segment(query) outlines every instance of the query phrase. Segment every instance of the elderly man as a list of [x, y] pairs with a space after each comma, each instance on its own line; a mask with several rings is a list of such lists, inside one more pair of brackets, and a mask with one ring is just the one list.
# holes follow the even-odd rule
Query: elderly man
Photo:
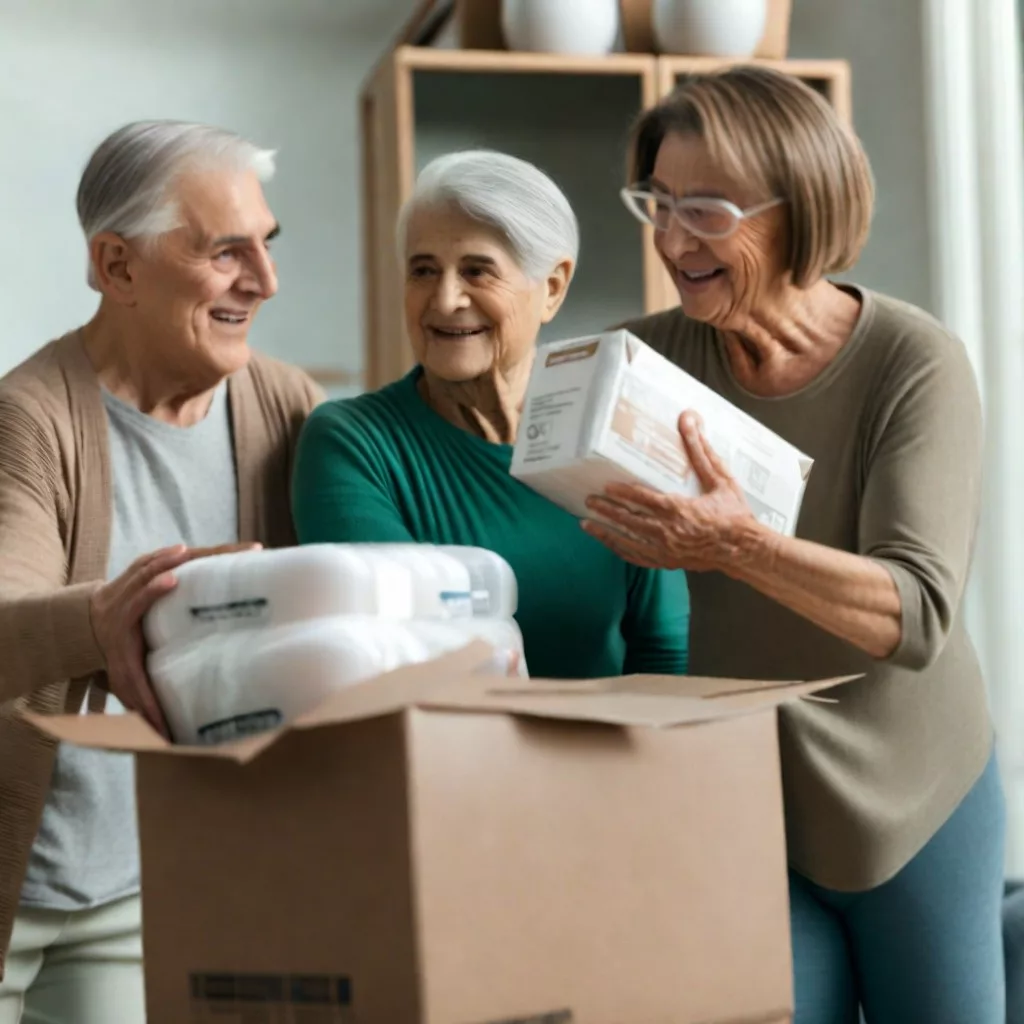
[[77, 210], [89, 247], [89, 284], [101, 295], [98, 311], [90, 323], [49, 344], [0, 381], [0, 951], [6, 951], [0, 994], [0, 1024], [130, 1024], [144, 1020], [138, 857], [131, 758], [57, 745], [44, 738], [21, 718], [21, 712], [139, 711], [158, 729], [164, 725], [146, 676], [140, 619], [156, 599], [175, 585], [174, 568], [210, 547], [293, 544], [287, 485], [296, 434], [321, 395], [301, 372], [251, 352], [246, 339], [259, 308], [278, 288], [269, 246], [279, 230], [260, 185], [273, 174], [273, 155], [229, 132], [201, 125], [154, 121], [129, 125], [103, 141], [83, 173]]

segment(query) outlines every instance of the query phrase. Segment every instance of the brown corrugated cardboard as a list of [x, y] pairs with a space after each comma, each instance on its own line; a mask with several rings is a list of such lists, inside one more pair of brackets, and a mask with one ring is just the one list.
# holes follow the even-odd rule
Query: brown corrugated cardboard
[[777, 704], [841, 682], [774, 684], [638, 676], [576, 683], [495, 679], [474, 672], [491, 654], [477, 643], [454, 655], [349, 688], [286, 728], [217, 748], [171, 748], [132, 715], [33, 718], [50, 735], [82, 745], [137, 752], [148, 1024], [206, 1024], [256, 1020], [270, 1024], [492, 1024], [517, 1020], [566, 1024], [700, 1024], [789, 1020], [791, 1001], [785, 855], [775, 716]]

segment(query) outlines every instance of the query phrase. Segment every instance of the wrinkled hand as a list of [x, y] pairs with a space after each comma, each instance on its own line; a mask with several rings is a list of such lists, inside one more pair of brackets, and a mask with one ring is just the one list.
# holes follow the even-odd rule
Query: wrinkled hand
[[738, 554], [738, 538], [758, 524], [740, 487], [705, 438], [693, 414], [685, 413], [680, 417], [679, 428], [688, 458], [703, 492], [696, 499], [662, 494], [640, 485], [609, 484], [604, 496], [592, 496], [587, 503], [589, 508], [608, 523], [584, 520], [584, 529], [625, 560], [645, 568], [683, 569], [690, 571], [727, 570]]
[[166, 722], [152, 688], [145, 665], [146, 647], [141, 621], [156, 600], [173, 589], [177, 582], [173, 570], [187, 562], [204, 556], [259, 549], [260, 544], [238, 544], [203, 548], [188, 548], [183, 545], [162, 549], [138, 558], [121, 575], [99, 587], [91, 596], [90, 614], [94, 635], [103, 655], [109, 690], [128, 710], [138, 712], [162, 735], [169, 738]]

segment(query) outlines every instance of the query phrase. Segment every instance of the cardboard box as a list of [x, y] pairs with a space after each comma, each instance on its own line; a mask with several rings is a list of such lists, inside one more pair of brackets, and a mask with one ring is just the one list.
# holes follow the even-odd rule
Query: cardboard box
[[813, 460], [623, 329], [541, 346], [533, 365], [510, 471], [516, 478], [580, 518], [588, 516], [585, 500], [613, 482], [641, 483], [662, 492], [698, 497], [701, 486], [689, 463], [678, 429], [679, 414], [689, 409], [701, 416], [705, 435], [743, 489], [753, 513], [763, 523], [780, 534], [793, 535]]
[[206, 1024], [253, 1021], [269, 1024], [708, 1024], [789, 1020], [792, 1007], [786, 868], [775, 708], [781, 702], [838, 682], [783, 685], [649, 676], [569, 684], [493, 679], [474, 671], [491, 653], [476, 643], [455, 654], [347, 689], [288, 727], [218, 748], [169, 747], [134, 715], [33, 717], [35, 725], [65, 742], [136, 753], [148, 1024]]

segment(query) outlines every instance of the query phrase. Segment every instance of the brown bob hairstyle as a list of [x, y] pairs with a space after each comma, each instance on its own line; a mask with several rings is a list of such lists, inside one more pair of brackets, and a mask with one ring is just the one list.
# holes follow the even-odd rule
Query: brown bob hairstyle
[[669, 97], [640, 116], [633, 129], [630, 148], [630, 185], [648, 184], [663, 140], [672, 132], [702, 139], [714, 163], [733, 180], [751, 184], [769, 198], [784, 198], [788, 227], [788, 257], [785, 263], [796, 287], [807, 287], [824, 275], [844, 272], [856, 262], [866, 241], [873, 212], [874, 184], [869, 162], [859, 141], [822, 96], [793, 76], [761, 66], [735, 66], [726, 70], [688, 76]]

